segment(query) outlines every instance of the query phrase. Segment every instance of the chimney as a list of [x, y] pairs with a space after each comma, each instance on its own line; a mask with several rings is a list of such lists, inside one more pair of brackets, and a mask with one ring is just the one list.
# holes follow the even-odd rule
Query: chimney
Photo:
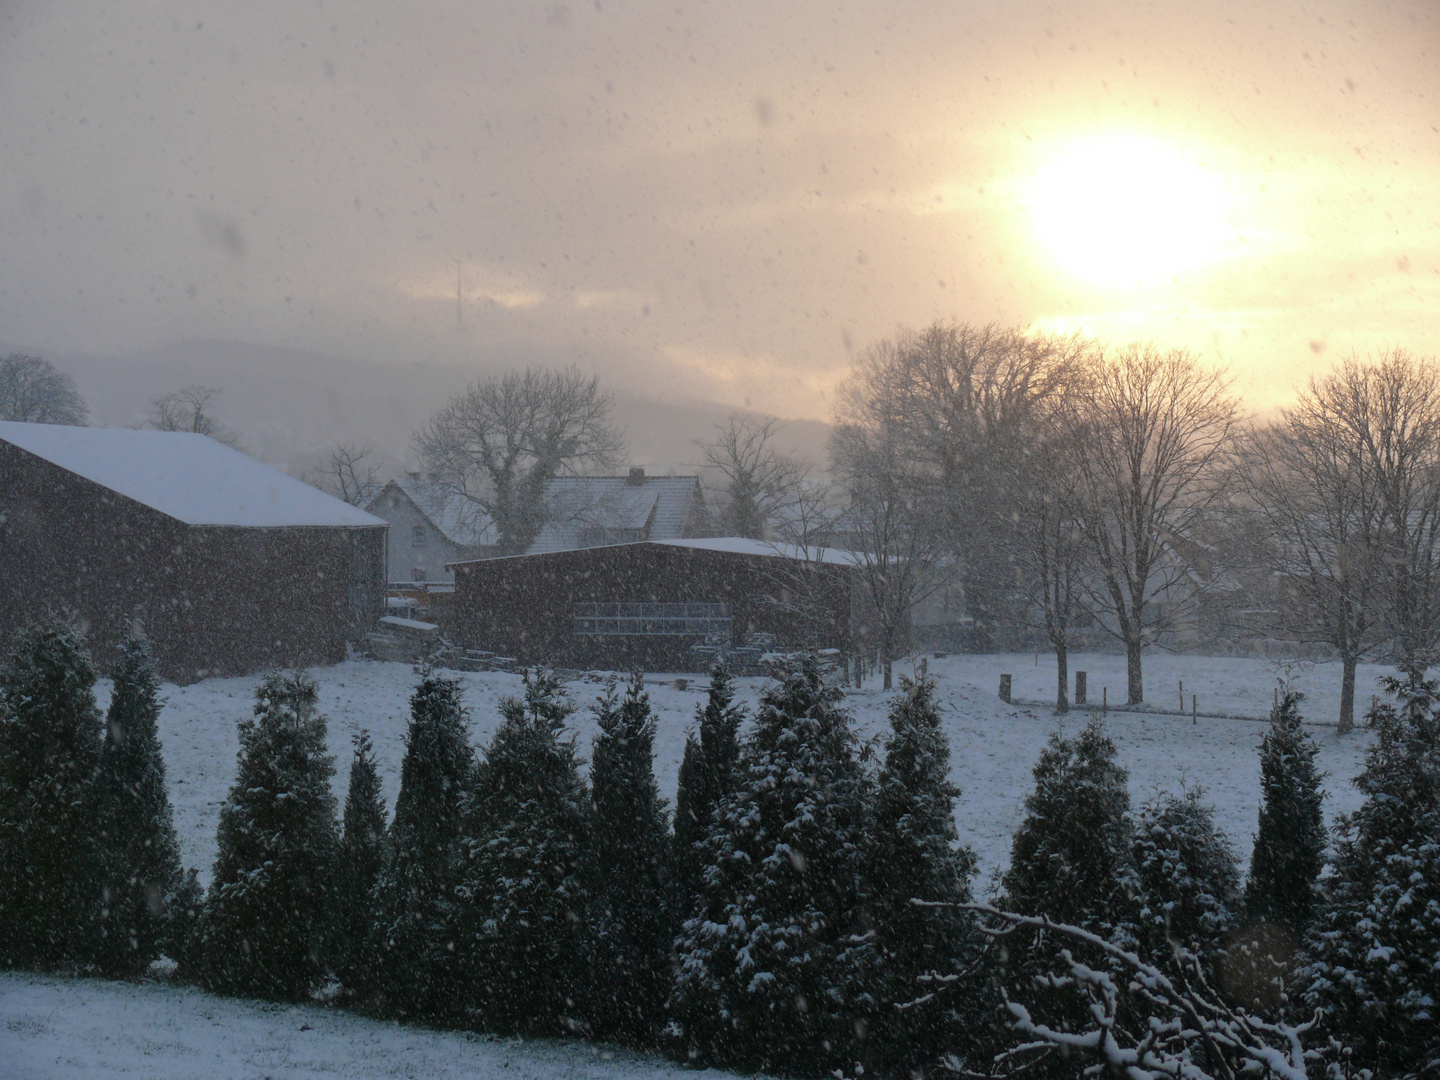
[[646, 479], [644, 466], [630, 468], [627, 483], [630, 486], [640, 487], [644, 485]]

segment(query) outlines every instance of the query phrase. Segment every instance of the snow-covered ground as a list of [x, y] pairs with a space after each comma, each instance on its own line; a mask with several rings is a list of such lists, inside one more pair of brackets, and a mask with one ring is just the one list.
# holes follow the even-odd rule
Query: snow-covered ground
[[[929, 659], [929, 672], [937, 677], [952, 750], [953, 777], [964, 793], [956, 809], [960, 835], [979, 855], [983, 888], [1007, 861], [1010, 838], [1020, 819], [1035, 759], [1058, 720], [1049, 708], [1006, 706], [995, 696], [1001, 672], [1012, 674], [1016, 698], [1053, 699], [1053, 657], [1012, 654]], [[1246, 860], [1259, 802], [1258, 745], [1264, 725], [1243, 720], [1189, 719], [1111, 712], [1107, 726], [1128, 769], [1134, 801], [1185, 784], [1202, 786], [1217, 807], [1220, 822]], [[165, 685], [161, 732], [184, 861], [209, 879], [219, 807], [235, 774], [237, 745], [236, 723], [251, 712], [256, 677], [209, 680], [185, 687]], [[353, 661], [314, 671], [337, 762], [336, 795], [342, 799], [348, 775], [351, 735], [362, 726], [373, 735], [387, 800], [395, 800], [414, 673], [405, 664]], [[1277, 666], [1260, 660], [1154, 655], [1145, 658], [1147, 698], [1174, 709], [1181, 680], [1203, 709], [1263, 717], [1271, 706]], [[663, 793], [672, 798], [686, 733], [704, 696], [704, 681], [690, 678], [687, 690], [676, 689], [672, 676], [651, 675], [646, 678], [658, 721], [656, 772]], [[1327, 781], [1329, 815], [1353, 809], [1360, 800], [1352, 784], [1370, 735], [1362, 731], [1341, 739], [1330, 726], [1313, 727]], [[465, 687], [474, 743], [483, 746], [498, 723], [498, 702], [521, 686], [519, 676], [500, 673], [456, 673]], [[1339, 671], [1335, 665], [1316, 665], [1291, 674], [1306, 695], [1305, 714], [1329, 723], [1338, 711]], [[847, 702], [862, 738], [882, 736], [890, 695], [874, 679], [862, 690], [849, 692]], [[1072, 670], [1088, 670], [1092, 699], [1108, 686], [1112, 700], [1123, 697], [1124, 657], [1083, 653], [1072, 658]], [[571, 724], [586, 753], [594, 731], [590, 707], [601, 687], [594, 681], [576, 680], [569, 687], [580, 708]], [[1365, 708], [1382, 667], [1361, 668], [1357, 698]], [[768, 680], [740, 679], [741, 698], [752, 706]], [[1085, 721], [1082, 713], [1072, 712], [1064, 725], [1072, 731]], [[103, 707], [109, 690], [102, 682], [98, 692]]]
[[[461, 1032], [438, 1032], [369, 1020], [318, 1005], [295, 1007], [226, 999], [161, 983], [115, 983], [0, 972], [0, 1080], [106, 1080], [140, 1076], [181, 1080], [348, 1080], [512, 1076], [542, 1080], [611, 1080], [697, 1076], [666, 1061], [576, 1042], [499, 1040]], [[964, 793], [956, 809], [960, 835], [978, 852], [984, 892], [1006, 862], [1011, 834], [1020, 820], [1035, 758], [1058, 720], [1048, 708], [1006, 706], [995, 696], [1001, 672], [1013, 675], [1015, 697], [1047, 699], [1053, 695], [1053, 658], [1024, 655], [931, 658], [952, 747], [953, 777]], [[1128, 770], [1135, 802], [1183, 783], [1203, 786], [1243, 859], [1247, 858], [1259, 800], [1257, 753], [1264, 725], [1251, 721], [1111, 713], [1107, 724]], [[256, 677], [166, 687], [161, 729], [184, 860], [209, 877], [219, 807], [236, 770], [236, 722], [250, 713]], [[414, 672], [402, 664], [349, 662], [315, 672], [337, 762], [336, 792], [344, 796], [351, 734], [364, 726], [374, 738], [388, 800], [395, 797]], [[1263, 717], [1271, 703], [1277, 668], [1263, 661], [1158, 655], [1146, 658], [1146, 694], [1152, 702], [1171, 708], [1178, 703], [1178, 682], [1200, 697], [1201, 709]], [[650, 695], [659, 717], [655, 764], [662, 790], [672, 795], [687, 729], [704, 694], [703, 681], [679, 690], [668, 676], [649, 676]], [[1363, 730], [1341, 739], [1330, 725], [1312, 728], [1326, 774], [1330, 816], [1359, 805], [1352, 780], [1371, 736]], [[498, 701], [521, 685], [518, 675], [462, 673], [476, 746], [488, 740], [498, 721]], [[1326, 664], [1290, 673], [1308, 697], [1306, 714], [1330, 722], [1338, 709], [1338, 669]], [[890, 695], [872, 685], [847, 697], [862, 739], [882, 736]], [[1118, 699], [1125, 680], [1121, 656], [1074, 656], [1071, 670], [1087, 670], [1094, 698], [1107, 686]], [[586, 749], [594, 732], [590, 705], [601, 687], [578, 679], [570, 688], [581, 708], [572, 723]], [[1381, 668], [1364, 668], [1356, 697], [1366, 707]], [[741, 696], [751, 707], [767, 680], [741, 679]], [[1072, 731], [1086, 719], [1074, 712], [1063, 723]]]
[[192, 989], [153, 983], [128, 984], [86, 979], [73, 980], [0, 972], [0, 1078], [7, 1080], [329, 1080], [468, 1080], [479, 1077], [530, 1080], [716, 1080], [729, 1074], [688, 1070], [655, 1056], [634, 1054], [579, 1042], [502, 1039], [462, 1032], [436, 1031], [370, 1020], [320, 1005], [293, 1006], [220, 998]]

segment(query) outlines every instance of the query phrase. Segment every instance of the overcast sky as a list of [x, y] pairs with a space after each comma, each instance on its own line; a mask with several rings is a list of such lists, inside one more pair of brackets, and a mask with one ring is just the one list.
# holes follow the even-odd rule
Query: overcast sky
[[0, 1], [0, 340], [35, 351], [115, 354], [193, 338], [223, 338], [385, 362], [461, 362], [480, 370], [544, 357], [579, 358], [629, 390], [663, 398], [706, 398], [797, 417], [828, 418], [831, 390], [857, 350], [901, 325], [993, 320], [1185, 347], [1232, 367], [1249, 404], [1263, 408], [1342, 356], [1394, 345], [1440, 354], [1440, 6], [1433, 1], [1340, 3], [824, 2], [558, 2], [64, 3]]

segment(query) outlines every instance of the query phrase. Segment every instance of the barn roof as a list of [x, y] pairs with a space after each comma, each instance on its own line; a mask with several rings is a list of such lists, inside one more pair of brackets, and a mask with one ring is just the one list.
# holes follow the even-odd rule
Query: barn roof
[[[853, 552], [839, 549], [813, 546], [808, 547], [736, 537], [703, 538], [639, 541], [628, 543], [607, 545], [582, 550], [595, 553], [622, 547], [632, 547], [653, 544], [734, 554], [780, 558], [836, 565], [857, 566], [863, 561]], [[528, 559], [559, 553], [555, 551], [536, 551], [532, 548], [524, 554], [480, 560], [463, 560], [445, 564], [450, 567], [474, 562], [503, 563], [512, 559]]]
[[383, 527], [386, 522], [201, 434], [0, 422], [0, 441], [6, 442], [134, 501], [189, 525], [261, 527], [313, 526], [328, 527]]

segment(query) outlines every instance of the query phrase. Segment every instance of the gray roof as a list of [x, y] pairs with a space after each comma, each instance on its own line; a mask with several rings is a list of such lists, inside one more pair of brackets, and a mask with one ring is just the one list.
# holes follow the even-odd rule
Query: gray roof
[[645, 477], [637, 484], [628, 477], [564, 477], [551, 480], [546, 489], [547, 510], [550, 519], [528, 550], [527, 555], [580, 548], [583, 529], [638, 530], [641, 538], [655, 541], [684, 539], [697, 505], [698, 477], [692, 476]]
[[[386, 487], [393, 486], [406, 496], [446, 539], [459, 546], [487, 546], [496, 543], [493, 525], [482, 511], [461, 496], [445, 491], [438, 486], [410, 477], [392, 479]], [[382, 488], [381, 492], [371, 499], [367, 507], [375, 507], [386, 489]]]
[[383, 527], [386, 522], [202, 434], [130, 429], [109, 429], [0, 421], [0, 440], [183, 523], [200, 526], [277, 527]]

